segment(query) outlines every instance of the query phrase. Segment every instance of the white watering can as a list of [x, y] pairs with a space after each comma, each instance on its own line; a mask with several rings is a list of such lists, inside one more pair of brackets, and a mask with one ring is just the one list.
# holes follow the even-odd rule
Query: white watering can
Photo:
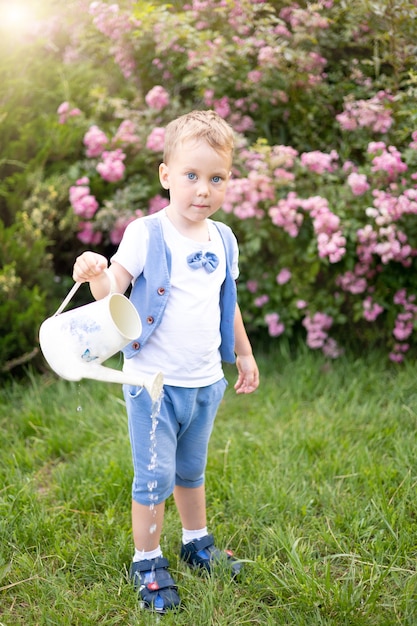
[[[135, 385], [145, 387], [154, 402], [159, 398], [163, 388], [163, 375], [159, 372], [154, 376], [139, 379], [134, 375], [107, 367], [101, 364], [121, 350], [131, 341], [140, 336], [142, 329], [141, 321], [137, 311], [131, 302], [122, 294], [110, 292], [105, 298], [63, 313], [63, 311], [82, 283], [76, 282], [54, 315], [43, 322], [39, 332], [40, 347], [46, 360], [55, 373], [67, 380], [76, 381], [85, 378], [115, 383]], [[107, 272], [112, 286], [114, 281], [111, 273]]]

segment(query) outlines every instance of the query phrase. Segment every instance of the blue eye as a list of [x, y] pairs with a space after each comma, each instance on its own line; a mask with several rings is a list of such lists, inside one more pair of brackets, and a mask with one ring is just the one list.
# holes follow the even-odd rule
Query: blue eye
[[195, 180], [197, 177], [195, 173], [191, 172], [187, 173], [187, 178], [190, 180]]
[[213, 176], [212, 181], [217, 184], [218, 183], [220, 183], [223, 179], [219, 176]]

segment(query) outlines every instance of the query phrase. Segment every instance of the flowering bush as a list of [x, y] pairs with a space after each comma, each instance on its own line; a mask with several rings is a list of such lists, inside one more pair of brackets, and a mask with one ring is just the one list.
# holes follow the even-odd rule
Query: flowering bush
[[[223, 208], [223, 218], [237, 233], [241, 249], [241, 307], [251, 330], [265, 328], [272, 338], [304, 329], [307, 344], [333, 358], [342, 353], [346, 335], [365, 344], [384, 339], [393, 361], [401, 361], [411, 345], [413, 328], [417, 323], [417, 307], [413, 304], [417, 287], [415, 278], [417, 190], [413, 168], [417, 161], [417, 131], [407, 123], [411, 90], [398, 91], [398, 76], [406, 77], [411, 43], [404, 32], [396, 39], [401, 46], [402, 64], [383, 47], [382, 29], [387, 22], [399, 31], [400, 22], [390, 12], [358, 15], [356, 6], [348, 17], [330, 0], [311, 5], [239, 1], [210, 1], [189, 3], [179, 8], [142, 3], [121, 7], [96, 1], [89, 6], [95, 26], [109, 39], [110, 49], [125, 78], [133, 78], [144, 103], [136, 109], [130, 108], [122, 124], [127, 134], [103, 130], [93, 123], [84, 135], [86, 157], [95, 161], [89, 167], [110, 183], [121, 183], [114, 192], [106, 189], [99, 207], [84, 177], [70, 188], [70, 200], [75, 212], [81, 217], [79, 238], [86, 244], [118, 243], [127, 224], [135, 217], [162, 208], [169, 201], [159, 195], [156, 174], [163, 146], [164, 126], [183, 107], [211, 107], [231, 123], [238, 135], [235, 165]], [[138, 164], [150, 183], [138, 202], [122, 206], [115, 199], [129, 192]], [[362, 49], [370, 49], [374, 39], [380, 41], [386, 73], [378, 76]], [[334, 63], [330, 50], [336, 46], [341, 59]], [[145, 71], [141, 63], [145, 57], [152, 61]], [[144, 93], [139, 85], [150, 85]]]
[[[71, 148], [58, 159], [53, 155], [45, 161], [45, 168], [60, 169], [69, 180], [68, 201], [76, 219], [80, 246], [95, 247], [106, 254], [118, 244], [129, 221], [160, 209], [169, 202], [160, 188], [157, 173], [162, 154], [164, 129], [169, 120], [193, 108], [213, 108], [235, 128], [237, 143], [233, 174], [220, 217], [232, 226], [240, 242], [240, 304], [249, 329], [275, 338], [302, 332], [308, 345], [335, 359], [352, 341], [366, 346], [383, 341], [393, 362], [401, 362], [415, 341], [412, 333], [417, 326], [416, 279], [417, 233], [417, 123], [415, 111], [415, 39], [413, 28], [417, 14], [415, 0], [394, 0], [389, 3], [343, 3], [321, 0], [316, 3], [254, 0], [191, 0], [187, 3], [122, 0], [118, 3], [71, 0], [65, 10], [81, 17], [76, 23], [62, 19], [59, 24], [70, 24], [66, 34], [44, 26], [42, 32], [48, 32], [50, 53], [63, 64], [67, 78], [65, 93], [53, 106], [62, 147], [71, 136]], [[86, 76], [95, 76], [81, 90], [78, 86], [79, 67], [87, 68]], [[61, 254], [59, 240], [54, 249], [55, 258]], [[78, 139], [79, 152], [73, 149], [74, 135]]]
[[331, 333], [343, 341], [347, 329], [351, 338], [355, 331], [369, 342], [382, 336], [389, 343], [391, 360], [401, 361], [409, 348], [409, 340], [417, 320], [414, 302], [417, 283], [413, 269], [417, 252], [417, 192], [415, 168], [417, 155], [414, 145], [415, 131], [408, 149], [402, 154], [393, 146], [387, 146], [382, 141], [369, 143], [365, 161], [359, 166], [349, 160], [342, 163], [333, 149], [329, 154], [314, 152], [298, 154], [285, 146], [270, 146], [261, 141], [251, 148], [240, 151], [236, 177], [230, 183], [223, 210], [239, 236], [242, 255], [242, 273], [246, 280], [246, 288], [240, 290], [243, 309], [253, 325], [266, 324], [272, 337], [290, 331], [300, 322], [307, 332], [307, 344], [312, 348], [320, 348], [329, 356], [337, 356], [341, 351]]

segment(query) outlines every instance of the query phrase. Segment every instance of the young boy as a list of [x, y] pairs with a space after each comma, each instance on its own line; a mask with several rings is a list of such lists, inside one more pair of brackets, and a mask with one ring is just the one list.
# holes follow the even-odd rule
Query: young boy
[[[221, 206], [231, 172], [234, 142], [233, 132], [229, 125], [213, 111], [193, 111], [174, 120], [166, 127], [163, 163], [159, 167], [160, 184], [169, 191], [170, 204], [163, 210], [130, 223], [109, 268], [118, 292], [124, 293], [132, 282], [130, 298], [139, 312], [143, 327], [142, 335], [125, 348], [124, 372], [151, 376], [161, 369], [164, 375], [164, 388], [153, 442], [150, 446], [152, 402], [147, 392], [140, 387], [124, 386], [134, 469], [132, 492], [132, 522], [135, 551], [130, 575], [144, 606], [162, 613], [180, 604], [176, 586], [168, 570], [168, 561], [162, 554], [160, 543], [165, 501], [173, 493], [183, 527], [181, 558], [191, 566], [210, 570], [217, 561], [225, 562], [234, 577], [242, 565], [229, 553], [215, 548], [213, 536], [207, 532], [204, 478], [208, 445], [216, 413], [227, 385], [222, 370], [222, 361], [236, 362], [238, 373], [235, 389], [237, 393], [252, 393], [259, 385], [259, 374], [237, 302], [235, 281], [238, 275], [238, 249], [236, 239], [228, 226], [209, 219]], [[89, 250], [76, 259], [73, 272], [74, 281], [88, 282], [95, 299], [105, 298], [110, 289], [106, 258]]]

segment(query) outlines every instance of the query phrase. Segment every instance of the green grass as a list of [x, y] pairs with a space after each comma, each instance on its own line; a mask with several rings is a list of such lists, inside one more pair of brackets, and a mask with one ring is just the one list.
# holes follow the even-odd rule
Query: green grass
[[[209, 525], [220, 547], [230, 547], [247, 562], [239, 583], [233, 583], [223, 571], [211, 578], [192, 572], [178, 558], [181, 527], [172, 501], [168, 501], [162, 543], [165, 556], [169, 557], [184, 607], [159, 619], [165, 624], [196, 626], [267, 624], [361, 626], [415, 625], [417, 621], [417, 395], [416, 374], [412, 362], [397, 370], [376, 353], [359, 359], [345, 357], [329, 365], [318, 355], [304, 351], [292, 359], [282, 348], [278, 355], [259, 358], [262, 386], [253, 396], [234, 395], [235, 368], [226, 369], [230, 383], [211, 439], [207, 478]], [[130, 487], [132, 471], [124, 407], [119, 386], [87, 381], [77, 383], [29, 375], [25, 381], [0, 391], [0, 625], [56, 625], [63, 626], [156, 624], [158, 617], [141, 611], [128, 581], [127, 571], [132, 554], [130, 522]]]

